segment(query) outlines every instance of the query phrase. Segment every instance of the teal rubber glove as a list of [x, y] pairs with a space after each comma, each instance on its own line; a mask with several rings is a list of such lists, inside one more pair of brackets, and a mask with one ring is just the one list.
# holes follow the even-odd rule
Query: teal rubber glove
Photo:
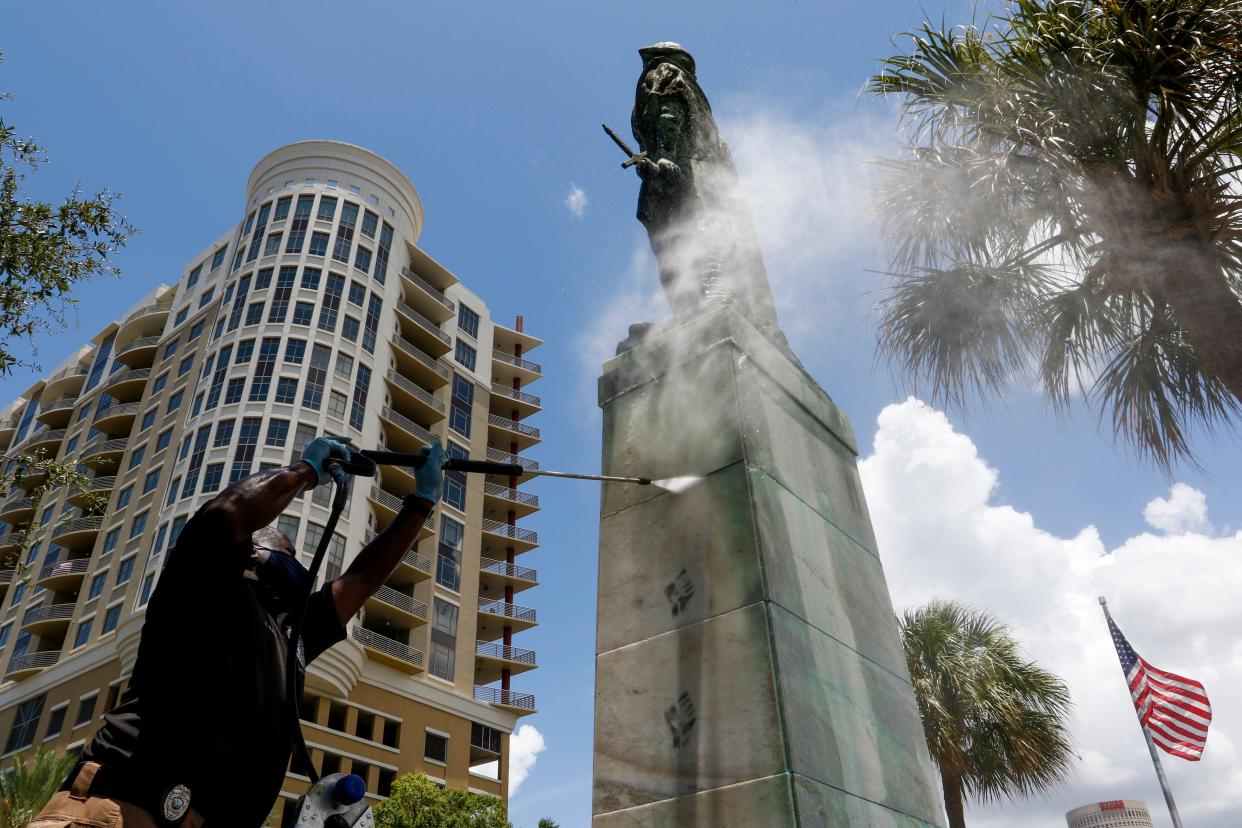
[[318, 484], [330, 483], [331, 477], [327, 470], [327, 460], [334, 459], [347, 462], [349, 458], [349, 452], [346, 446], [351, 442], [351, 438], [344, 436], [325, 436], [316, 438], [306, 445], [303, 451], [301, 460], [307, 463], [318, 474]]
[[418, 454], [427, 458], [426, 462], [415, 471], [416, 485], [416, 491], [410, 496], [418, 499], [429, 502], [433, 505], [439, 502], [443, 488], [443, 479], [442, 466], [449, 459], [438, 439], [430, 449], [426, 448], [419, 449]]

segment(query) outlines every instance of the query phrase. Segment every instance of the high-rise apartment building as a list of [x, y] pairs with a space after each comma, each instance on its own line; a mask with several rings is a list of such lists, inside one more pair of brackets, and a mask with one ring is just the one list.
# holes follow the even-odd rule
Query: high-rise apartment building
[[1148, 808], [1144, 802], [1136, 800], [1113, 800], [1086, 805], [1070, 811], [1066, 814], [1067, 828], [1152, 828], [1153, 824]]
[[[170, 547], [190, 515], [229, 483], [262, 468], [287, 464], [318, 434], [348, 434], [358, 446], [413, 452], [438, 437], [451, 454], [536, 465], [523, 453], [541, 439], [526, 419], [540, 410], [540, 400], [523, 389], [542, 374], [524, 355], [541, 340], [491, 318], [486, 304], [416, 245], [424, 222], [419, 195], [397, 168], [369, 151], [342, 143], [311, 140], [282, 147], [261, 160], [249, 178], [242, 221], [192, 259], [175, 285], [162, 285], [22, 395], [0, 418], [0, 445], [10, 457], [34, 452], [82, 467], [92, 478], [87, 491], [50, 490], [35, 503], [40, 478], [28, 475], [0, 506], [5, 532], [0, 538], [0, 727], [5, 759], [34, 747], [79, 748], [124, 691], [135, 660], [144, 611]], [[369, 792], [384, 795], [396, 774], [419, 771], [452, 786], [505, 797], [509, 736], [521, 716], [535, 711], [534, 698], [510, 686], [512, 677], [535, 668], [535, 653], [515, 645], [513, 636], [536, 625], [536, 610], [515, 603], [516, 594], [536, 585], [536, 573], [517, 559], [538, 545], [536, 534], [516, 523], [539, 508], [539, 500], [515, 480], [448, 473], [443, 498], [396, 572], [349, 625], [348, 638], [310, 666], [303, 710], [307, 740], [322, 772], [351, 771], [366, 777]], [[334, 578], [368, 539], [392, 520], [415, 480], [406, 470], [384, 467], [375, 479], [359, 478], [331, 544], [324, 575]], [[331, 490], [324, 485], [294, 502], [277, 524], [309, 558], [326, 528]], [[306, 780], [290, 774], [283, 795], [298, 796]], [[193, 653], [182, 653], [180, 668], [193, 681]]]

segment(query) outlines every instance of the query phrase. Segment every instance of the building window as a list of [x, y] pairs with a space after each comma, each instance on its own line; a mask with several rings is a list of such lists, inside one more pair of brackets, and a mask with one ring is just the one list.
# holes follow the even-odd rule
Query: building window
[[323, 537], [325, 527], [319, 524], [312, 522], [308, 522], [305, 540], [305, 547], [311, 550], [316, 550]]
[[172, 433], [172, 429], [170, 428], [160, 433], [156, 440], [155, 450], [157, 453], [166, 448], [170, 444]]
[[267, 337], [262, 340], [249, 396], [249, 402], [262, 401], [266, 399], [270, 389], [271, 378], [281, 340], [277, 337]]
[[192, 407], [191, 416], [198, 416], [201, 411], [204, 397], [204, 393], [199, 393], [195, 398]]
[[363, 333], [362, 344], [364, 349], [369, 353], [373, 353], [375, 347], [382, 301], [380, 297], [373, 293], [369, 300]]
[[477, 340], [480, 318], [479, 314], [463, 304], [458, 304], [458, 329], [471, 337]]
[[185, 358], [179, 363], [178, 374], [179, 377], [183, 376], [192, 369], [194, 359], [193, 354]]
[[296, 267], [290, 266], [282, 266], [277, 281], [276, 287], [273, 293], [268, 319], [268, 323], [283, 323], [286, 317], [296, 273]]
[[187, 342], [194, 342], [202, 333], [205, 326], [205, 322], [201, 320], [192, 325], [187, 338]]
[[283, 514], [278, 517], [276, 527], [278, 531], [290, 539], [291, 542], [296, 542], [300, 521], [297, 517], [291, 515]]
[[464, 534], [464, 526], [456, 520], [442, 515], [438, 548], [436, 579], [437, 583], [454, 591], [460, 591], [460, 571], [461, 547]]
[[158, 484], [162, 469], [156, 469], [156, 470], [149, 472], [144, 479], [143, 488], [143, 495], [152, 491], [158, 486]]
[[[144, 414], [140, 427], [140, 432], [144, 431], [153, 425], [158, 415], [158, 410], [154, 408]], [[65, 454], [69, 454], [67, 450]]]
[[325, 196], [320, 200], [319, 209], [315, 219], [322, 221], [332, 221], [334, 217], [337, 203], [337, 198]]
[[107, 609], [105, 613], [101, 634], [107, 634], [115, 630], [118, 624], [121, 610], [121, 606], [118, 604]]
[[[102, 378], [104, 370], [110, 359], [115, 339], [115, 334], [110, 334], [99, 346], [94, 359], [82, 394], [86, 393], [93, 389]], [[19, 442], [25, 431], [20, 428], [13, 442]], [[33, 416], [33, 412], [28, 409], [28, 414], [23, 415], [23, 420]], [[33, 400], [31, 405], [36, 404]]]
[[136, 558], [131, 556], [131, 557], [121, 561], [118, 567], [116, 579], [116, 584], [122, 584], [127, 582], [132, 576]]
[[349, 421], [350, 426], [360, 430], [363, 424], [371, 374], [371, 370], [366, 366], [359, 364], [357, 371], [351, 406]]
[[318, 325], [319, 329], [331, 332], [335, 332], [340, 303], [344, 288], [344, 277], [334, 273], [329, 273], [326, 282], [320, 313]]
[[267, 446], [283, 447], [287, 439], [289, 428], [289, 421], [284, 419], [271, 419], [269, 422], [265, 442]]
[[83, 698], [79, 701], [79, 705], [75, 719], [74, 727], [80, 727], [90, 722], [94, 715], [99, 694], [95, 693]]
[[320, 280], [322, 272], [320, 268], [305, 267], [302, 272], [301, 283], [301, 288], [305, 289], [318, 290]]
[[152, 572], [144, 577], [138, 602], [139, 607], [144, 606], [148, 603], [152, 589], [155, 575]]
[[197, 487], [199, 474], [207, 447], [211, 426], [205, 425], [198, 429], [194, 437], [193, 449], [185, 476], [181, 494], [182, 498], [191, 496]]
[[187, 278], [186, 286], [187, 290], [194, 287], [198, 282], [202, 269], [202, 265], [201, 263], [192, 269]]
[[293, 219], [290, 224], [289, 233], [286, 249], [286, 253], [301, 253], [314, 199], [314, 195], [299, 195]]
[[46, 693], [19, 703], [5, 748], [5, 754], [29, 747], [33, 744], [46, 699]]
[[239, 433], [238, 444], [235, 450], [233, 462], [230, 471], [230, 484], [250, 475], [262, 420], [256, 417], [248, 417], [243, 419]]
[[253, 261], [257, 258], [260, 246], [266, 230], [267, 221], [271, 210], [271, 203], [269, 202], [260, 207], [258, 218], [246, 257], [247, 262]]
[[119, 535], [120, 527], [109, 530], [105, 537], [105, 540], [101, 551], [101, 555], [105, 555], [109, 554], [116, 549], [119, 543]]
[[261, 268], [257, 273], [254, 283], [254, 290], [266, 289], [270, 286], [273, 272], [273, 267]]
[[457, 606], [441, 598], [436, 598], [431, 639], [431, 650], [429, 662], [429, 671], [434, 675], [449, 681], [454, 681], [456, 634], [459, 610]]
[[236, 378], [230, 379], [226, 387], [224, 403], [226, 405], [240, 402], [245, 382], [245, 377]]
[[211, 261], [210, 270], [214, 272], [223, 262], [227, 254], [227, 245], [216, 250]]
[[321, 257], [325, 256], [327, 252], [329, 239], [329, 234], [317, 231], [312, 233], [309, 255]]
[[228, 319], [227, 330], [231, 332], [237, 328], [241, 320], [242, 311], [245, 307], [252, 279], [251, 274], [245, 274], [237, 283], [237, 287]]
[[274, 232], [268, 235], [263, 256], [269, 256], [279, 253], [282, 234], [279, 232]]
[[92, 580], [88, 593], [88, 600], [98, 598], [101, 594], [106, 581], [106, 573], [95, 574]]
[[342, 329], [342, 337], [348, 341], [353, 342], [357, 341], [360, 328], [360, 324], [358, 320], [351, 316], [346, 315], [344, 318]]
[[167, 492], [165, 502], [165, 506], [171, 506], [175, 501], [180, 488], [181, 478], [177, 477], [172, 480]]
[[187, 306], [178, 310], [174, 318], [174, 327], [176, 327], [183, 323], [188, 317], [189, 307]]
[[93, 624], [93, 617], [79, 623], [75, 636], [74, 647], [78, 648], [86, 644], [89, 639]]
[[166, 414], [171, 414], [177, 410], [178, 410], [182, 402], [184, 394], [184, 390], [179, 390], [168, 398], [168, 401], [166, 407]]
[[329, 416], [343, 421], [347, 407], [347, 397], [340, 392], [333, 390], [329, 394], [329, 399], [327, 409]]
[[440, 764], [445, 764], [447, 759], [447, 752], [448, 738], [438, 734], [427, 731], [425, 736], [424, 759]]
[[211, 410], [215, 408], [219, 401], [233, 346], [229, 343], [220, 348], [206, 399], [206, 409]]
[[288, 364], [302, 364], [306, 346], [306, 340], [302, 339], [290, 339], [286, 341], [283, 361]]
[[385, 222], [382, 229], [378, 246], [376, 251], [374, 277], [381, 285], [385, 283], [387, 269], [393, 237], [393, 227]]
[[354, 361], [353, 357], [341, 351], [337, 353], [334, 372], [336, 377], [348, 381], [352, 376]]
[[324, 387], [331, 354], [331, 350], [328, 346], [320, 344], [314, 344], [307, 372], [302, 404], [308, 409], [318, 411], [321, 406]]
[[376, 230], [378, 226], [378, 215], [374, 212], [370, 210], [366, 210], [364, 216], [361, 227], [361, 231], [364, 236], [368, 238], [374, 238]]
[[224, 466], [223, 463], [214, 463], [208, 465], [204, 472], [204, 477], [202, 489], [204, 493], [214, 492], [220, 489]]
[[300, 422], [295, 432], [295, 437], [293, 445], [293, 449], [296, 454], [300, 454], [308, 443], [316, 437], [316, 430], [314, 426]]
[[244, 237], [250, 233], [254, 225], [254, 221], [256, 213], [255, 211], [251, 211], [247, 218], [244, 228], [242, 232], [242, 237]]
[[129, 539], [136, 538], [144, 531], [149, 512], [145, 511], [134, 517], [131, 525], [131, 529]]
[[348, 293], [348, 303], [361, 307], [366, 296], [366, 290], [365, 285], [356, 281], [351, 281]]
[[255, 339], [251, 338], [240, 340], [237, 345], [237, 350], [234, 364], [246, 364], [250, 362], [253, 352]]
[[250, 304], [248, 308], [244, 325], [249, 326], [258, 325], [262, 320], [263, 302], [256, 302]]
[[[443, 498], [446, 503], [464, 512], [466, 508], [466, 496], [467, 486], [465, 472], [447, 470], [443, 472], [444, 486]], [[447, 441], [448, 454], [450, 459], [468, 459], [469, 455], [468, 451], [452, 441]]]
[[[119, 493], [114, 511], [120, 511], [127, 507], [132, 499], [132, 485], [126, 487]], [[48, 507], [45, 513], [49, 512], [54, 507]]]
[[128, 467], [131, 470], [137, 467], [142, 461], [145, 454], [145, 446], [142, 446], [132, 452], [131, 455]]
[[469, 438], [471, 433], [471, 418], [474, 390], [474, 386], [469, 380], [454, 372], [450, 405], [449, 427], [463, 436]]
[[179, 340], [175, 340], [166, 346], [163, 354], [162, 361], [165, 361], [176, 353], [179, 345]]
[[344, 202], [337, 230], [337, 236], [333, 252], [333, 259], [348, 264], [359, 210], [358, 205], [348, 202]]
[[298, 379], [291, 377], [280, 377], [277, 382], [276, 391], [274, 399], [275, 403], [288, 404], [295, 404], [296, 398]]
[[292, 196], [286, 196], [278, 199], [273, 217], [273, 222], [281, 221], [287, 218], [292, 200]]
[[218, 421], [216, 428], [215, 439], [213, 445], [215, 447], [223, 447], [228, 445], [232, 437], [235, 421], [232, 419]]
[[477, 353], [476, 349], [466, 343], [466, 342], [459, 338], [456, 340], [455, 357], [456, 361], [466, 369], [471, 371], [475, 370], [476, 365]]
[[325, 579], [329, 581], [334, 580], [339, 576], [343, 568], [345, 544], [344, 538], [338, 533], [334, 533], [329, 545], [325, 566]]
[[296, 326], [310, 326], [313, 316], [313, 304], [305, 302], [296, 302], [292, 322]]

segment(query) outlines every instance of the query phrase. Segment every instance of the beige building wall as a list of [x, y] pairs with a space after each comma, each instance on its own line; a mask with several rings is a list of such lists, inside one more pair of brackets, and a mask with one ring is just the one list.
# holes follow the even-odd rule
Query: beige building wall
[[[311, 436], [347, 433], [357, 445], [412, 452], [436, 438], [470, 455], [533, 465], [524, 453], [541, 439], [526, 419], [540, 410], [540, 400], [523, 390], [542, 370], [523, 356], [541, 340], [492, 319], [487, 305], [416, 245], [424, 219], [418, 193], [395, 167], [366, 149], [316, 140], [281, 147], [259, 162], [249, 179], [242, 221], [193, 258], [174, 285], [161, 285], [0, 413], [0, 444], [7, 456], [38, 455], [89, 468], [89, 492], [59, 490], [28, 474], [0, 504], [0, 672], [0, 736], [6, 740], [0, 763], [39, 746], [79, 748], [123, 690], [133, 666], [147, 601], [175, 535], [188, 517], [236, 476], [292, 461]], [[517, 487], [520, 480], [472, 476], [454, 483], [396, 573], [350, 625], [349, 638], [317, 660], [309, 670], [304, 716], [316, 759], [341, 770], [365, 770], [370, 793], [383, 796], [394, 774], [422, 771], [450, 785], [505, 797], [508, 733], [536, 705], [513, 678], [535, 667], [535, 654], [514, 644], [514, 636], [536, 624], [536, 612], [514, 600], [538, 580], [517, 558], [538, 546], [538, 538], [517, 521], [539, 509], [539, 498]], [[384, 469], [375, 480], [357, 479], [326, 564], [332, 576], [392, 517], [415, 480], [401, 469]], [[330, 490], [325, 486], [293, 503], [278, 524], [292, 536], [308, 562], [328, 517]], [[290, 774], [284, 795], [304, 791], [305, 780]], [[497, 759], [500, 779], [479, 773]]]

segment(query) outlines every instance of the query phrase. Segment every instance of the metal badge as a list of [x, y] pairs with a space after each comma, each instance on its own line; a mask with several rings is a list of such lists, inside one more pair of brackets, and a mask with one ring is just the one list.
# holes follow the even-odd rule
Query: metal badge
[[179, 784], [170, 789], [164, 799], [162, 807], [164, 819], [172, 824], [181, 820], [188, 812], [190, 808], [191, 792], [186, 786]]

